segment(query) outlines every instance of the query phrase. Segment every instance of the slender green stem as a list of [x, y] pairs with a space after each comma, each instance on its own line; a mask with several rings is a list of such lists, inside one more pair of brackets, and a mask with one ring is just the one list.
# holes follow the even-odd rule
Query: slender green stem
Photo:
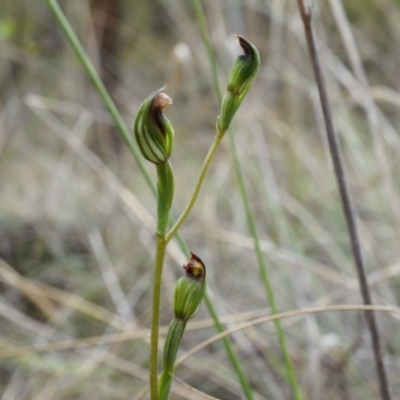
[[170, 325], [165, 342], [164, 352], [163, 357], [163, 370], [158, 384], [160, 400], [167, 400], [171, 385], [172, 381], [172, 376], [174, 371], [176, 358], [179, 348], [185, 329], [186, 325], [186, 321], [180, 319], [174, 318]]
[[97, 91], [103, 100], [106, 107], [110, 113], [120, 134], [133, 156], [141, 172], [152, 191], [156, 195], [156, 189], [151, 177], [143, 161], [143, 159], [131, 136], [130, 132], [116, 106], [100, 78], [93, 65], [68, 21], [56, 0], [46, 0], [46, 1], [79, 59], [81, 62]]
[[165, 234], [168, 227], [170, 210], [173, 198], [174, 186], [174, 180], [172, 168], [169, 161], [164, 164], [156, 165], [158, 181], [157, 184], [158, 189], [157, 208], [157, 229], [156, 236], [157, 240], [154, 277], [153, 286], [152, 319], [151, 330], [150, 353], [150, 384], [151, 400], [159, 400], [158, 391], [158, 351], [159, 329], [161, 295], [162, 275], [167, 242], [165, 238]]
[[159, 329], [160, 308], [162, 276], [165, 254], [167, 244], [164, 237], [157, 236], [155, 267], [153, 286], [153, 293], [151, 333], [150, 350], [150, 386], [151, 400], [158, 400], [158, 386], [157, 382], [158, 374], [158, 351]]
[[211, 146], [206, 157], [203, 162], [202, 166], [200, 170], [199, 175], [191, 196], [186, 207], [178, 219], [173, 226], [169, 231], [166, 236], [166, 242], [169, 242], [179, 229], [188, 216], [194, 205], [200, 191], [210, 164], [219, 146], [224, 135], [224, 132], [218, 132], [215, 136]]
[[[240, 194], [245, 208], [249, 230], [254, 240], [256, 253], [258, 260], [260, 272], [271, 309], [274, 314], [278, 313], [273, 288], [270, 281], [263, 253], [262, 252], [254, 217], [245, 185], [242, 171], [236, 149], [234, 137], [231, 130], [228, 130], [229, 143], [236, 177], [238, 182]], [[295, 400], [301, 400], [302, 397], [291, 358], [287, 347], [285, 335], [279, 320], [276, 320], [275, 324], [279, 341], [285, 362], [287, 378], [292, 390], [293, 395]], [[208, 54], [210, 66], [214, 79], [214, 84], [217, 95], [220, 102], [222, 101], [222, 97], [218, 81], [214, 76], [217, 72], [215, 56], [211, 48], [209, 39], [206, 27], [204, 14], [200, 0], [194, 0], [197, 17], [202, 35]]]
[[157, 173], [158, 181], [157, 186], [158, 190], [157, 201], [157, 228], [156, 233], [158, 236], [165, 237], [169, 222], [170, 216], [170, 209], [172, 204], [174, 189], [174, 178], [171, 164], [168, 160], [167, 163], [163, 164], [157, 165]]

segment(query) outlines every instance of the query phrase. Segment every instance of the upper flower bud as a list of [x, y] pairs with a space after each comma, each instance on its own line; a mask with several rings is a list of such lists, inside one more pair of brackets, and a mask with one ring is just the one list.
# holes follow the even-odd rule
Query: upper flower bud
[[236, 35], [240, 45], [242, 47], [244, 54], [238, 57], [232, 69], [228, 80], [227, 91], [222, 101], [221, 108], [221, 114], [218, 120], [218, 127], [221, 131], [225, 132], [228, 128], [233, 117], [250, 88], [254, 78], [260, 66], [260, 58], [256, 47], [242, 36]]
[[163, 164], [167, 162], [170, 156], [172, 148], [174, 135], [174, 131], [171, 123], [164, 115], [162, 111], [167, 105], [172, 104], [172, 99], [161, 91], [165, 88], [161, 88], [153, 93], [143, 102], [138, 111], [134, 125], [134, 130], [136, 139], [143, 156], [152, 163], [157, 164]]
[[201, 259], [192, 253], [191, 252], [191, 257], [183, 267], [185, 271], [185, 275], [178, 280], [174, 290], [174, 313], [176, 318], [180, 320], [187, 321], [195, 316], [198, 310], [204, 294], [205, 288], [206, 269], [204, 264]]
[[235, 95], [242, 96], [246, 95], [250, 88], [253, 80], [260, 66], [260, 59], [259, 54], [255, 46], [243, 37], [236, 34], [239, 43], [243, 50], [244, 54], [238, 57], [232, 69], [228, 80], [227, 89], [230, 92]]

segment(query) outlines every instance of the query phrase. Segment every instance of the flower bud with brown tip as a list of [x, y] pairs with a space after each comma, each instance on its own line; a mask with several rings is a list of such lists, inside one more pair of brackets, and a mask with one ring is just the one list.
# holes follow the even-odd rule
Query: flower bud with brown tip
[[223, 98], [221, 106], [221, 113], [218, 119], [218, 128], [221, 132], [225, 132], [228, 128], [234, 115], [239, 107], [244, 98], [250, 89], [251, 85], [260, 65], [260, 58], [256, 47], [242, 36], [236, 35], [240, 45], [245, 53], [239, 56], [232, 68], [228, 81], [227, 90]]
[[174, 314], [176, 318], [185, 321], [187, 321], [195, 316], [198, 310], [204, 295], [205, 289], [206, 268], [201, 259], [191, 252], [191, 257], [183, 267], [185, 271], [185, 275], [178, 280], [174, 290]]
[[172, 148], [174, 136], [174, 131], [171, 123], [164, 115], [162, 111], [167, 105], [172, 104], [172, 99], [161, 91], [165, 88], [161, 88], [153, 93], [143, 102], [138, 111], [134, 125], [134, 131], [136, 139], [142, 154], [147, 160], [155, 164], [163, 164], [167, 162], [170, 156]]
[[169, 327], [164, 346], [163, 363], [163, 371], [158, 384], [158, 391], [160, 400], [167, 400], [171, 385], [177, 353], [186, 327], [187, 321], [195, 316], [198, 310], [205, 291], [205, 287], [206, 269], [201, 259], [192, 253], [191, 257], [183, 267], [185, 271], [185, 275], [178, 280], [174, 290], [174, 311], [175, 317]]

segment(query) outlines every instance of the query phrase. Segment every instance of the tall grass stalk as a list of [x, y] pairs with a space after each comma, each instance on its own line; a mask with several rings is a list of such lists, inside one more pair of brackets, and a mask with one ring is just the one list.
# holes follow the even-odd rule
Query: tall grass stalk
[[[106, 106], [112, 117], [119, 133], [129, 149], [138, 165], [140, 170], [153, 194], [157, 196], [157, 189], [152, 179], [143, 162], [141, 154], [133, 141], [129, 130], [124, 122], [122, 117], [95, 69], [87, 54], [83, 48], [70, 24], [58, 4], [56, 0], [46, 0], [46, 1], [54, 16], [61, 27], [67, 39], [77, 56]], [[224, 346], [244, 392], [248, 400], [254, 399], [253, 392], [241, 366], [240, 362], [233, 348], [230, 338], [224, 336], [223, 341]], [[211, 300], [206, 291], [204, 298], [206, 306], [213, 320], [215, 327], [219, 333], [223, 332], [224, 328], [220, 321], [216, 310]], [[176, 234], [180, 247], [185, 254], [189, 256], [189, 250], [184, 240], [177, 234]], [[176, 232], [172, 230], [167, 240], [170, 240]], [[158, 253], [162, 254], [161, 244]], [[153, 340], [156, 341], [155, 334]], [[159, 256], [160, 261], [163, 257]], [[158, 287], [158, 278], [156, 283]], [[154, 362], [156, 356], [153, 356]], [[212, 156], [208, 162], [212, 160]]]
[[[337, 132], [334, 126], [330, 103], [314, 34], [312, 23], [312, 15], [311, 8], [306, 7], [304, 0], [298, 0], [298, 3], [304, 27], [307, 44], [320, 98], [330, 150], [344, 213], [348, 229], [361, 292], [364, 304], [368, 306], [373, 304], [365, 269], [365, 263], [360, 241], [353, 202], [344, 165], [341, 149]], [[381, 395], [383, 400], [391, 400], [391, 395], [387, 375], [383, 358], [383, 351], [381, 343], [379, 330], [374, 313], [366, 311], [365, 315], [370, 331], [375, 362], [378, 376]]]
[[[273, 314], [277, 314], [278, 310], [275, 299], [274, 291], [270, 281], [265, 259], [263, 255], [257, 230], [253, 213], [251, 207], [249, 198], [245, 184], [239, 158], [237, 153], [234, 136], [230, 128], [228, 131], [229, 143], [234, 169], [239, 188], [240, 194], [245, 210], [249, 229], [254, 241], [260, 272], [270, 307]], [[194, 0], [194, 4], [199, 27], [208, 55], [211, 71], [213, 76], [214, 88], [220, 103], [222, 101], [222, 97], [218, 79], [217, 66], [214, 54], [212, 50], [205, 20], [204, 12], [201, 4], [201, 0]], [[284, 331], [278, 318], [274, 321], [286, 369], [287, 378], [295, 400], [301, 400], [302, 396], [300, 388], [298, 384], [296, 374], [289, 352], [287, 345]]]
[[46, 0], [57, 21], [61, 27], [70, 44], [73, 48], [76, 54], [83, 66], [85, 70], [103, 101], [113, 120], [122, 138], [132, 154], [139, 168], [141, 173], [154, 194], [156, 196], [157, 191], [152, 179], [152, 178], [147, 169], [140, 153], [132, 138], [131, 133], [124, 122], [122, 117], [93, 65], [71, 26], [56, 0]]

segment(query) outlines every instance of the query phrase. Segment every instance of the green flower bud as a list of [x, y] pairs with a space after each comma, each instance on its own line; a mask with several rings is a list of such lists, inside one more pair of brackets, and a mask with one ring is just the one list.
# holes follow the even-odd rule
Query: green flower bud
[[167, 162], [170, 156], [172, 148], [174, 136], [174, 131], [172, 125], [168, 119], [163, 115], [162, 111], [167, 105], [172, 104], [172, 100], [167, 94], [160, 92], [165, 88], [161, 88], [153, 93], [143, 102], [138, 111], [134, 125], [134, 131], [136, 139], [143, 156], [149, 161], [155, 164], [163, 164]]
[[242, 36], [236, 35], [240, 45], [245, 53], [238, 57], [232, 69], [228, 80], [227, 91], [223, 98], [221, 106], [221, 114], [218, 120], [218, 127], [220, 131], [225, 132], [228, 128], [234, 115], [239, 107], [245, 96], [250, 89], [251, 85], [260, 65], [260, 59], [259, 54], [255, 46], [244, 38]]
[[192, 253], [191, 252], [191, 257], [183, 267], [185, 271], [185, 275], [178, 280], [174, 290], [174, 314], [177, 319], [187, 321], [195, 316], [198, 310], [204, 295], [205, 287], [206, 269], [201, 259]]

